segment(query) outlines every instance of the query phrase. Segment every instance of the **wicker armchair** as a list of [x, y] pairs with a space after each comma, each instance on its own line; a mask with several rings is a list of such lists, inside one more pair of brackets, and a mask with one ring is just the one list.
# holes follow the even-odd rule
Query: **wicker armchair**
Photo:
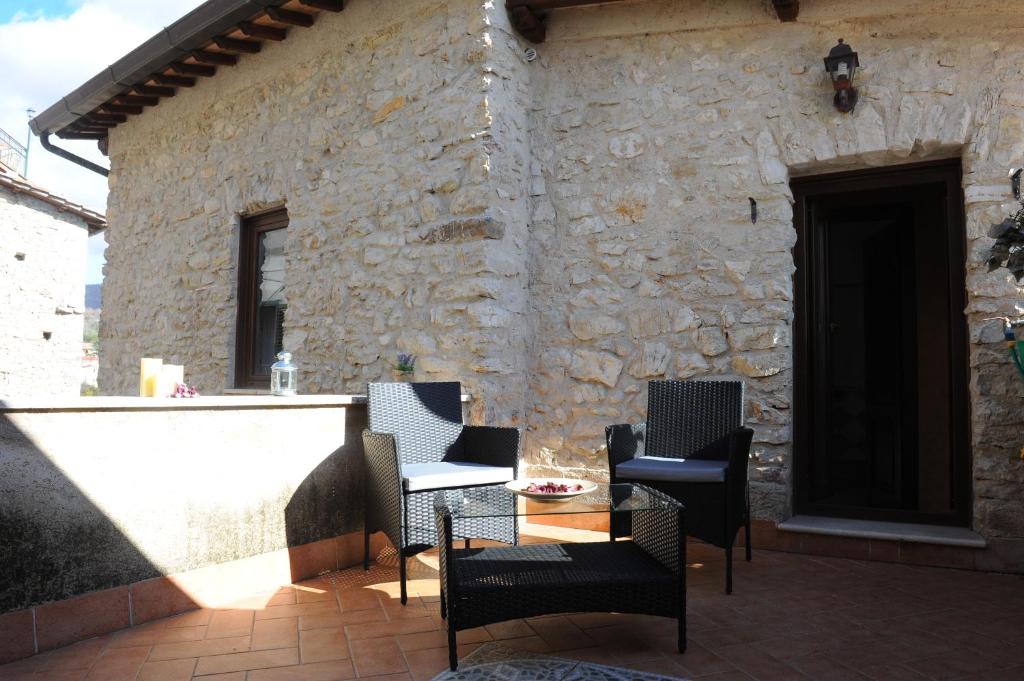
[[[368, 387], [368, 429], [362, 433], [367, 467], [366, 484], [366, 514], [364, 528], [364, 570], [369, 568], [370, 534], [382, 529], [398, 550], [402, 604], [407, 602], [405, 559], [437, 544], [433, 500], [436, 490], [496, 485], [514, 480], [518, 475], [520, 435], [518, 429], [462, 425], [461, 385], [456, 382], [431, 383], [371, 383]], [[457, 525], [454, 532], [468, 542], [471, 537], [491, 539], [512, 544], [518, 543], [518, 529], [515, 517], [474, 519]]]
[[[651, 381], [648, 385], [648, 413], [646, 423], [613, 425], [605, 428], [611, 482], [637, 482], [662, 491], [683, 503], [687, 511], [687, 533], [726, 550], [726, 593], [732, 593], [732, 547], [740, 527], [745, 527], [746, 559], [751, 560], [749, 497], [747, 466], [753, 430], [743, 427], [743, 383], [736, 381]], [[614, 517], [611, 526], [612, 539], [629, 534], [629, 517]]]

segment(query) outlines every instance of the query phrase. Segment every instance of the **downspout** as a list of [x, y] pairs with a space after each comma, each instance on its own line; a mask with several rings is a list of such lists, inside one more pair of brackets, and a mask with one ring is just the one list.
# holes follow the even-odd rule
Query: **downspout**
[[47, 150], [69, 161], [106, 177], [109, 175], [109, 170], [101, 166], [54, 145], [49, 141], [50, 133], [45, 132], [40, 135], [41, 145]]

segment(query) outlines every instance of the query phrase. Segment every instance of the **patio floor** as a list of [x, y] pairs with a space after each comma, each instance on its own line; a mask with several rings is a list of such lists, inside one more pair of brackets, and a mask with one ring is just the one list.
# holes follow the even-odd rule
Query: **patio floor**
[[[652, 617], [594, 614], [556, 616], [502, 623], [459, 634], [460, 657], [488, 640], [500, 640], [510, 646], [675, 676], [716, 681], [814, 679], [821, 681], [869, 680], [950, 680], [1018, 681], [1024, 677], [1024, 577], [1009, 576], [762, 551], [755, 551], [753, 564], [744, 563], [737, 552], [734, 595], [723, 594], [723, 559], [719, 550], [691, 543], [688, 577], [689, 650], [682, 656], [674, 652], [675, 622]], [[197, 611], [150, 623], [0, 667], [0, 680], [105, 681], [249, 681], [363, 679], [402, 681], [429, 679], [447, 666], [446, 640], [437, 610], [436, 554], [428, 552], [411, 561], [410, 603], [404, 608], [398, 603], [395, 555], [386, 555], [367, 573], [356, 567], [248, 599], [231, 609]], [[529, 525], [524, 528], [524, 541], [602, 541], [603, 533]]]

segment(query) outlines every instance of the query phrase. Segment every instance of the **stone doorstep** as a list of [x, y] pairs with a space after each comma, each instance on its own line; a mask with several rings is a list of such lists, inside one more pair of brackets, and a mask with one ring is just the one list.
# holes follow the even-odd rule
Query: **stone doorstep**
[[981, 549], [988, 547], [985, 538], [967, 528], [893, 522], [871, 521], [854, 519], [798, 515], [776, 525], [780, 531], [844, 537], [941, 545]]
[[[207, 607], [223, 607], [254, 594], [274, 592], [283, 585], [309, 579], [325, 572], [344, 569], [361, 563], [363, 558], [363, 535], [362, 530], [333, 538], [214, 565], [179, 574], [159, 577], [43, 604], [24, 610], [0, 614], [0, 664], [9, 662], [146, 622]], [[388, 542], [382, 532], [372, 536], [371, 552], [380, 553]]]
[[[798, 516], [782, 523], [758, 519], [752, 520], [752, 545], [754, 549], [771, 550], [817, 556], [995, 572], [1024, 573], [1024, 540], [995, 540], [989, 541], [969, 529], [899, 523], [884, 523], [804, 516]], [[588, 530], [604, 532], [608, 530], [608, 519], [602, 513], [543, 515], [529, 516], [528, 523], [539, 526]], [[741, 551], [745, 541], [742, 528], [736, 537], [735, 550]], [[690, 542], [700, 541], [691, 537]]]

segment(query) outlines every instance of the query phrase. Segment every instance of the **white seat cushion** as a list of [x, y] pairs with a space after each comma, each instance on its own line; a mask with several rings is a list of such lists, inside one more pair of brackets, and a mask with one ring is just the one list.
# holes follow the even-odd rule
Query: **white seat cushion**
[[500, 467], [468, 462], [442, 462], [435, 462], [403, 465], [401, 469], [404, 489], [409, 492], [504, 483], [514, 479], [514, 472], [512, 467]]
[[616, 476], [620, 479], [672, 482], [700, 482], [705, 483], [724, 482], [728, 465], [725, 461], [695, 459], [680, 459], [664, 457], [646, 456], [626, 461], [616, 466]]

